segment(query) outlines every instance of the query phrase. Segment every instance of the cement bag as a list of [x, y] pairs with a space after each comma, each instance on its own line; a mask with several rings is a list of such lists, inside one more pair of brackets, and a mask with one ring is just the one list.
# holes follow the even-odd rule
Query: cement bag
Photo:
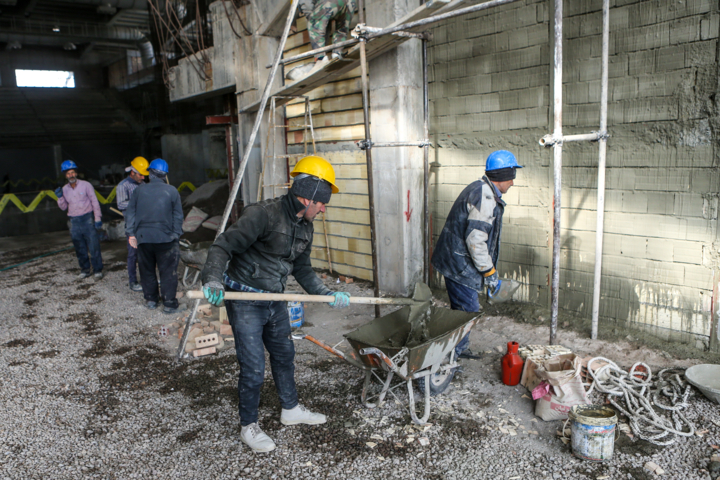
[[183, 232], [189, 233], [196, 231], [205, 219], [209, 216], [204, 212], [196, 207], [193, 207], [183, 222], [182, 227]]
[[[588, 399], [580, 376], [576, 376], [561, 386], [549, 386], [548, 392], [543, 396], [536, 400], [535, 415], [541, 417], [544, 421], [563, 420], [568, 417], [568, 413], [573, 406], [577, 405], [590, 403]], [[543, 384], [537, 387], [539, 390]]]
[[536, 368], [535, 373], [542, 382], [533, 391], [533, 397], [536, 401], [535, 414], [546, 421], [566, 419], [572, 406], [580, 404], [588, 404], [587, 395], [580, 376], [581, 362], [580, 358], [573, 354], [557, 355], [544, 361]]
[[214, 216], [208, 219], [202, 223], [202, 227], [210, 229], [214, 231], [217, 231], [222, 220], [222, 216], [218, 216]]
[[545, 381], [552, 386], [560, 386], [568, 382], [574, 378], [580, 376], [582, 365], [581, 359], [576, 354], [564, 354], [554, 356], [541, 362], [536, 368], [534, 373], [541, 381]]

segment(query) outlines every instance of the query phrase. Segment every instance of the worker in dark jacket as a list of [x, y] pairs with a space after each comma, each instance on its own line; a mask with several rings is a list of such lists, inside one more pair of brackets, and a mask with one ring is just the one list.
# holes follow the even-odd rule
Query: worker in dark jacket
[[[349, 294], [342, 292], [331, 292], [317, 276], [311, 266], [310, 255], [313, 238], [313, 220], [318, 213], [323, 212], [333, 193], [337, 193], [334, 169], [324, 158], [309, 156], [300, 160], [290, 175], [295, 178], [290, 192], [286, 195], [247, 206], [236, 223], [220, 236], [210, 248], [202, 275], [204, 295], [211, 304], [218, 305], [223, 301], [225, 290], [245, 292], [284, 293], [288, 275], [292, 274], [305, 291], [313, 295], [334, 295], [332, 307], [341, 308], [349, 305]], [[287, 302], [275, 301], [226, 301], [225, 304], [235, 340], [236, 353], [240, 368], [238, 387], [241, 428], [240, 439], [254, 451], [269, 452], [275, 448], [275, 443], [257, 426], [260, 391], [264, 377], [266, 348], [269, 353], [273, 377], [282, 407], [280, 421], [285, 425], [326, 423], [325, 415], [311, 412], [299, 404], [294, 377], [294, 347], [291, 340]]]
[[[432, 266], [445, 277], [445, 282], [452, 309], [473, 312], [479, 312], [478, 292], [487, 287], [490, 298], [497, 292], [501, 282], [496, 269], [505, 203], [501, 198], [514, 183], [517, 168], [524, 168], [518, 164], [514, 155], [507, 150], [498, 150], [489, 155], [486, 162], [485, 176], [467, 186], [457, 198], [447, 217], [446, 222], [433, 252]], [[478, 358], [469, 349], [469, 334], [455, 347], [457, 356], [463, 358]]]
[[159, 272], [162, 286], [163, 312], [169, 314], [175, 313], [180, 309], [176, 295], [178, 279], [177, 270], [180, 256], [179, 247], [179, 238], [182, 234], [183, 215], [180, 196], [177, 190], [167, 183], [168, 163], [161, 159], [151, 161], [148, 170], [150, 179], [149, 183], [140, 185], [134, 190], [125, 212], [126, 230], [130, 245], [138, 250], [138, 264], [141, 277], [141, 285], [147, 307], [151, 309], [157, 308], [159, 297], [158, 281], [155, 273], [156, 265]]

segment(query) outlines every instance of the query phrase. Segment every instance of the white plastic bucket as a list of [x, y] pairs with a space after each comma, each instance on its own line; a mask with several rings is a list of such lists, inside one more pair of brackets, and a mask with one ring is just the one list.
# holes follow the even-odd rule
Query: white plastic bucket
[[587, 460], [599, 462], [611, 460], [613, 454], [617, 420], [617, 415], [612, 408], [602, 405], [574, 405], [567, 416], [571, 422], [571, 445], [573, 454], [578, 457]]

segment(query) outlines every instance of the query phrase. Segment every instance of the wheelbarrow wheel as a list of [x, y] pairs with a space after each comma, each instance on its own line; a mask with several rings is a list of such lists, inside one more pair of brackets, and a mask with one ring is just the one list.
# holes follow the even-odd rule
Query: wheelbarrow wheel
[[[454, 377], [455, 369], [449, 370], [439, 370], [433, 374], [429, 375], [429, 390], [430, 396], [436, 396], [442, 394], [450, 385]], [[424, 394], [425, 392], [425, 383], [424, 378], [421, 378], [415, 381], [420, 392]], [[442, 363], [441, 366], [448, 364], [451, 360], [449, 354]]]

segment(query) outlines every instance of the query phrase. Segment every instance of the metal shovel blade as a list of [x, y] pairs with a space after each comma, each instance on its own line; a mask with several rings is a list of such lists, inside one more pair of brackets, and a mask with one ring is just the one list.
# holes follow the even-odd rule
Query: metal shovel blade
[[515, 292], [519, 289], [522, 284], [514, 279], [500, 279], [500, 286], [498, 292], [490, 297], [489, 296], [488, 302], [491, 304], [497, 304], [504, 303], [512, 299]]
[[428, 285], [422, 282], [417, 282], [414, 288], [414, 292], [412, 298], [414, 301], [421, 302], [426, 302], [432, 300], [432, 293]]

